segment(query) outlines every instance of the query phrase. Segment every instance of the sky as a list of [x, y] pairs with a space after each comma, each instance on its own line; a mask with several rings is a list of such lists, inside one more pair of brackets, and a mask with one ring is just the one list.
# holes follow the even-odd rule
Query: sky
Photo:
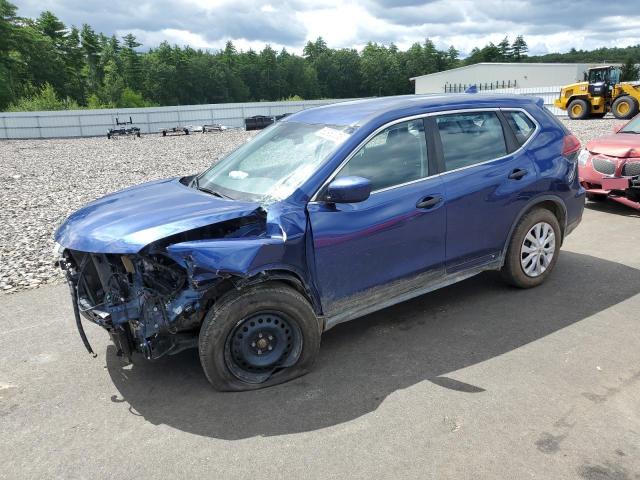
[[187, 45], [197, 48], [220, 49], [229, 39], [241, 50], [261, 50], [266, 43], [278, 50], [284, 47], [293, 52], [301, 53], [305, 43], [322, 36], [331, 48], [361, 48], [369, 41], [387, 44], [393, 42], [402, 50], [429, 37], [441, 50], [453, 45], [465, 55], [474, 47], [481, 47], [490, 42], [498, 43], [506, 35], [512, 40], [522, 34], [529, 45], [530, 55], [579, 49], [635, 45], [640, 44], [640, 11], [635, 0], [618, 0], [610, 3], [599, 0], [448, 0], [284, 0], [109, 0], [10, 0], [16, 5], [20, 16], [34, 17], [47, 8], [68, 25], [90, 24], [96, 31], [119, 36], [132, 32], [144, 48], [154, 47], [164, 40], [172, 44]]

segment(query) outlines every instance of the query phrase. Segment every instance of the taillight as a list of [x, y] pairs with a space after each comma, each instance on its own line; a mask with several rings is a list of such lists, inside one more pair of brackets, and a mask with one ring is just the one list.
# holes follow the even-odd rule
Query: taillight
[[580, 142], [574, 134], [570, 134], [564, 137], [563, 142], [562, 155], [570, 159], [575, 154], [582, 148]]
[[562, 155], [570, 162], [567, 173], [567, 182], [572, 183], [577, 176], [578, 162], [578, 158], [581, 147], [580, 141], [572, 134], [565, 136], [563, 140]]

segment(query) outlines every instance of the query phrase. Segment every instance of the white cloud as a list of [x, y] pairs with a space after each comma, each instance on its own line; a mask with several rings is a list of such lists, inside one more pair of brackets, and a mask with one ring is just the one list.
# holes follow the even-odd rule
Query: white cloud
[[619, 0], [604, 7], [599, 0], [489, 0], [355, 0], [274, 0], [261, 5], [252, 0], [140, 0], [133, 2], [126, 0], [52, 0], [46, 3], [36, 0], [12, 0], [19, 8], [19, 14], [35, 18], [44, 7], [50, 9], [66, 23], [78, 25], [88, 23], [106, 34], [133, 32], [146, 47], [156, 46], [162, 40], [198, 48], [222, 48], [227, 40], [232, 40], [238, 48], [260, 50], [268, 42], [276, 49], [284, 47], [299, 54], [307, 41], [322, 36], [330, 47], [362, 48], [367, 42], [394, 43], [403, 49], [428, 37], [442, 49], [454, 44], [461, 52], [468, 52], [474, 47], [482, 47], [489, 41], [497, 43], [506, 35], [513, 39], [520, 34], [524, 35], [532, 53], [633, 45], [640, 43], [640, 17], [635, 0]]

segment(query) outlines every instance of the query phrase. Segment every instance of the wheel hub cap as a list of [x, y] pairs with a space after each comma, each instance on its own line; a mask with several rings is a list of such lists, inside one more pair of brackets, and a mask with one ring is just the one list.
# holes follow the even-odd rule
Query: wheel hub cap
[[556, 247], [555, 234], [551, 225], [545, 222], [539, 222], [532, 227], [524, 238], [521, 248], [521, 265], [525, 274], [530, 277], [537, 277], [543, 274], [550, 265], [554, 255]]

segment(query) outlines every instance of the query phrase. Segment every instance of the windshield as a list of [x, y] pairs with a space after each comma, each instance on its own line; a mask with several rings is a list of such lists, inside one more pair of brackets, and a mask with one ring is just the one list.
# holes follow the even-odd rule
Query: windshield
[[640, 133], [640, 116], [638, 116], [625, 125], [619, 132], [620, 133]]
[[286, 198], [294, 192], [340, 144], [344, 142], [354, 130], [354, 127], [284, 122], [277, 122], [206, 171], [195, 180], [195, 186], [205, 191], [235, 199], [246, 199], [268, 203]]

